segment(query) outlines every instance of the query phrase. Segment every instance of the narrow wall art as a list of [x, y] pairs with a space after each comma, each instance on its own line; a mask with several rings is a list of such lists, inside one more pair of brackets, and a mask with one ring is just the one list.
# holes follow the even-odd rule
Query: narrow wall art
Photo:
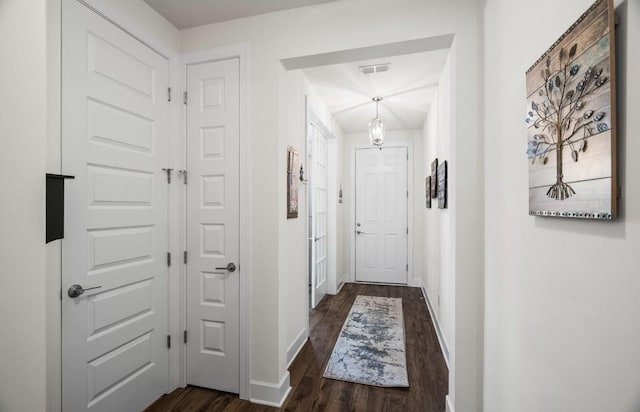
[[432, 198], [436, 198], [437, 194], [437, 176], [438, 160], [436, 157], [431, 164], [431, 196]]
[[425, 179], [425, 188], [426, 204], [426, 208], [431, 208], [432, 204], [431, 203], [431, 176], [427, 176]]
[[438, 207], [439, 209], [443, 209], [447, 208], [447, 161], [445, 160], [438, 165], [437, 172], [437, 185]]
[[287, 154], [287, 218], [298, 218], [298, 182], [299, 178], [298, 171], [299, 170], [298, 155], [297, 151], [292, 147], [288, 147]]
[[529, 215], [606, 219], [615, 218], [617, 213], [616, 130], [614, 35], [614, 17], [613, 0], [598, 0], [576, 21], [526, 73], [528, 146], [527, 151], [529, 163]]

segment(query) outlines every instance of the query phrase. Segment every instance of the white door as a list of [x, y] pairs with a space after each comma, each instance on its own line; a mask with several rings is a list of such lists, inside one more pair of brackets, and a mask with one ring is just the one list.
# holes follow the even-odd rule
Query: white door
[[311, 189], [311, 224], [312, 231], [311, 242], [312, 293], [311, 300], [313, 309], [327, 293], [327, 273], [328, 267], [327, 263], [328, 235], [328, 140], [317, 127], [311, 126], [312, 144], [312, 156]]
[[382, 148], [369, 148], [356, 150], [356, 197], [355, 201], [356, 213], [356, 281], [406, 284], [408, 267], [408, 229], [407, 216], [408, 196], [407, 181], [408, 153], [406, 147], [386, 147]]
[[189, 256], [187, 267], [187, 383], [228, 392], [239, 393], [239, 278], [241, 271], [239, 266], [239, 59], [189, 65], [187, 69], [187, 165], [188, 169], [187, 202], [187, 249]]
[[[76, 177], [66, 183], [65, 238], [62, 242], [62, 393], [64, 411], [141, 411], [168, 389], [167, 308], [167, 203], [167, 179], [163, 170], [168, 160], [168, 61], [126, 33], [76, 1], [63, 1], [62, 59], [62, 172]], [[73, 284], [78, 297], [71, 297]]]

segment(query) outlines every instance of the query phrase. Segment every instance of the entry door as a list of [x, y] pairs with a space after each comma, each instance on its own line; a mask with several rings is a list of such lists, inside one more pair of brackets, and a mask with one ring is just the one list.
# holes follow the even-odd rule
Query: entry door
[[312, 198], [310, 203], [312, 206], [312, 234], [311, 238], [312, 244], [311, 248], [312, 252], [311, 260], [312, 266], [312, 309], [316, 306], [327, 293], [327, 279], [328, 219], [328, 143], [327, 139], [316, 127], [312, 126], [312, 158], [313, 168], [311, 176], [312, 190]]
[[76, 178], [66, 182], [65, 238], [62, 242], [62, 365], [63, 411], [141, 411], [168, 389], [167, 309], [167, 203], [167, 178], [162, 169], [168, 162], [168, 61], [126, 33], [76, 1], [63, 1], [62, 59], [62, 171]]
[[241, 271], [239, 266], [239, 59], [189, 65], [187, 71], [187, 158], [188, 174], [187, 197], [187, 248], [189, 255], [187, 267], [187, 383], [228, 392], [239, 393], [239, 278]]
[[356, 281], [407, 284], [408, 254], [407, 250], [408, 238], [407, 208], [408, 204], [407, 178], [408, 154], [406, 147], [387, 147], [383, 148], [369, 148], [356, 150]]

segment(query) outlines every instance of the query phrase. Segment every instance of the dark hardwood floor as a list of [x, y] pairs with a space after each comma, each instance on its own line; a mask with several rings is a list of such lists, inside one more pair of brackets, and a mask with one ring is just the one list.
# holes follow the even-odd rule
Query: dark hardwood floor
[[[445, 397], [448, 391], [448, 372], [429, 313], [419, 288], [358, 284], [346, 284], [337, 296], [326, 296], [310, 315], [310, 337], [290, 368], [292, 390], [282, 408], [278, 409], [254, 404], [241, 400], [235, 395], [194, 387], [179, 389], [161, 398], [148, 408], [147, 412], [239, 411], [398, 411], [443, 412], [445, 408]], [[382, 388], [322, 378], [323, 372], [339, 333], [354, 300], [357, 295], [366, 295], [402, 298], [406, 337], [406, 349], [409, 380], [409, 388]]]

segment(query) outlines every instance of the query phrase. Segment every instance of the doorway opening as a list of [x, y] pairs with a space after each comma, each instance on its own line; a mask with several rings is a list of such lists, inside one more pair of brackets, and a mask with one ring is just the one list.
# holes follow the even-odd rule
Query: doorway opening
[[[307, 98], [306, 138], [307, 153], [313, 152], [313, 128], [308, 107], [312, 107], [334, 134], [337, 142], [336, 158], [337, 172], [335, 190], [328, 189], [329, 208], [337, 206], [336, 221], [326, 227], [327, 232], [336, 230], [336, 261], [323, 277], [323, 244], [316, 245], [315, 231], [324, 232], [311, 208], [316, 207], [320, 189], [313, 189], [314, 158], [306, 157], [305, 174], [311, 179], [304, 197], [309, 205], [304, 242], [308, 255], [305, 262], [308, 272], [304, 274], [304, 287], [295, 288], [305, 295], [311, 308], [318, 304], [317, 296], [337, 294], [344, 281], [422, 287], [427, 299], [437, 303], [433, 318], [436, 323], [439, 316], [446, 317], [450, 327], [455, 292], [447, 278], [453, 273], [449, 269], [450, 237], [444, 239], [443, 253], [435, 253], [442, 247], [437, 234], [447, 235], [451, 220], [450, 213], [425, 206], [425, 177], [431, 175], [429, 166], [434, 158], [449, 159], [454, 151], [452, 140], [452, 81], [455, 65], [452, 50], [453, 34], [437, 39], [423, 39], [291, 58], [280, 60], [289, 72], [285, 88], [290, 96], [303, 89]], [[374, 116], [386, 124], [383, 148], [372, 147], [368, 132]], [[371, 97], [383, 97], [377, 109]], [[361, 167], [371, 161], [371, 171]], [[366, 70], [371, 67], [384, 67], [384, 70]], [[326, 282], [326, 290], [315, 287]], [[293, 132], [286, 143], [296, 139]], [[328, 247], [333, 247], [329, 238]]]

